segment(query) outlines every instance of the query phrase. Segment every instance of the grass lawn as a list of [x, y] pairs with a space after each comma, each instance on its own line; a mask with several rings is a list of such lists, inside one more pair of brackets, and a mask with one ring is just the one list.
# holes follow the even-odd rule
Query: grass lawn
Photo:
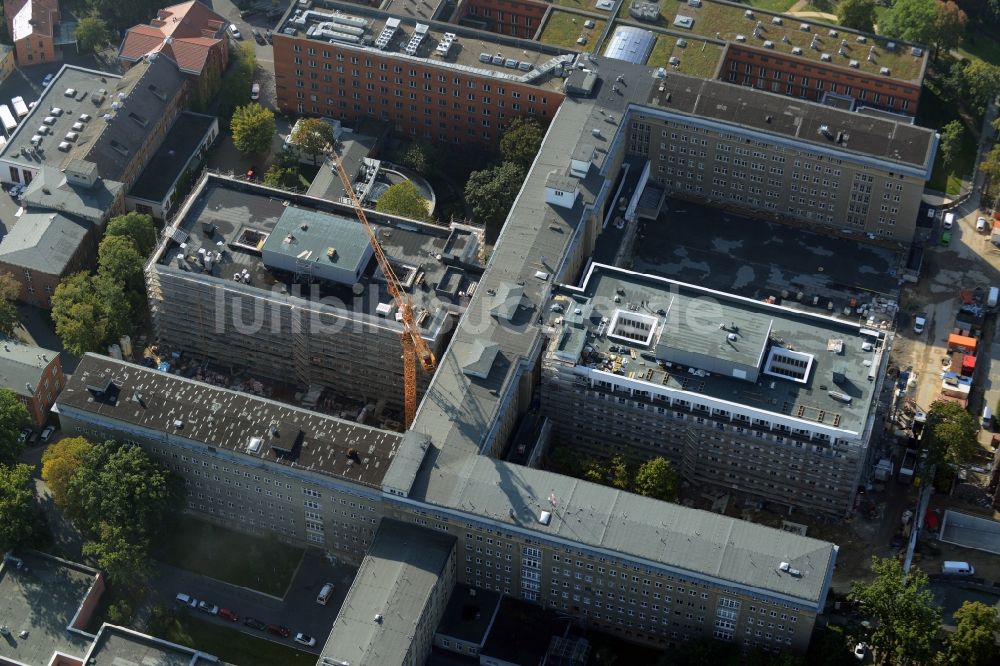
[[159, 561], [236, 585], [250, 588], [279, 597], [283, 596], [303, 555], [303, 550], [283, 543], [274, 538], [256, 538], [219, 527], [182, 514], [178, 520], [174, 532], [162, 540], [162, 544], [153, 555]]
[[569, 8], [583, 10], [606, 15], [611, 14], [608, 11], [600, 9], [595, 6], [595, 0], [552, 0], [552, 4]]
[[721, 46], [704, 42], [689, 41], [685, 49], [675, 48], [674, 53], [681, 61], [678, 71], [684, 74], [706, 78], [710, 78], [718, 65], [723, 50]]
[[[961, 150], [954, 164], [947, 168], [942, 164], [940, 151], [938, 154], [931, 177], [927, 184], [928, 188], [944, 192], [950, 195], [958, 195], [961, 190], [961, 177], [973, 173], [977, 149], [976, 138], [972, 133], [966, 130]], [[924, 91], [921, 101], [918, 120], [919, 125], [939, 130], [953, 120], [960, 119], [955, 105], [946, 103], [938, 97], [932, 89], [927, 87]]]
[[1000, 41], [982, 33], [978, 33], [967, 36], [965, 41], [958, 50], [962, 57], [972, 60], [983, 60], [989, 63], [1000, 65]]
[[676, 42], [676, 38], [668, 35], [658, 35], [654, 46], [646, 63], [650, 67], [666, 67], [668, 60], [675, 48]]
[[[595, 26], [591, 29], [584, 28], [584, 23], [590, 18], [568, 12], [560, 11], [553, 11], [550, 16], [540, 36], [540, 41], [551, 45], [574, 49], [585, 49], [592, 48], [604, 28], [606, 21], [600, 20], [595, 20]], [[577, 44], [577, 39], [585, 34], [589, 39], [586, 45]]]
[[182, 612], [172, 616], [163, 627], [158, 627], [157, 637], [211, 654], [230, 664], [252, 664], [264, 666], [314, 666], [318, 656], [279, 643], [245, 634], [235, 629], [210, 623]]
[[750, 0], [748, 4], [752, 7], [758, 8], [763, 10], [781, 13], [785, 12], [796, 3], [797, 0]]

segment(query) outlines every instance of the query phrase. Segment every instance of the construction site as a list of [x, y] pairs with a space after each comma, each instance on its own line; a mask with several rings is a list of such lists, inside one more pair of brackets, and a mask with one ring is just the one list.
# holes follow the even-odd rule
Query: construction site
[[[273, 189], [212, 174], [205, 174], [146, 266], [147, 286], [157, 344], [153, 361], [163, 369], [229, 387], [235, 385], [309, 407], [396, 429], [404, 423], [404, 366], [401, 355], [405, 302], [410, 304], [413, 329], [432, 355], [442, 354], [454, 324], [475, 291], [481, 272], [479, 230], [456, 224], [446, 227], [370, 213], [372, 225], [362, 224], [351, 206]], [[394, 295], [366, 229], [372, 229], [402, 301]], [[430, 380], [431, 372], [418, 372], [414, 380], [414, 400], [419, 399]]]

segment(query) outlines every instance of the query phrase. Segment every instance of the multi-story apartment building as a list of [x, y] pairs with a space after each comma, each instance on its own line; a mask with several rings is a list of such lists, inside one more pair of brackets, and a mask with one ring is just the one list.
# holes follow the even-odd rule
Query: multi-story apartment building
[[421, 20], [410, 15], [398, 17], [383, 11], [332, 0], [312, 0], [308, 5], [294, 4], [273, 35], [277, 106], [287, 112], [333, 117], [351, 125], [368, 117], [389, 123], [398, 131], [428, 139], [453, 143], [495, 143], [510, 119], [530, 114], [547, 123], [565, 97], [560, 91], [561, 74], [573, 53], [531, 41], [504, 37], [449, 24]]
[[[367, 234], [349, 206], [206, 174], [181, 210], [147, 266], [147, 283], [154, 325], [160, 345], [214, 362], [225, 368], [244, 369], [253, 376], [305, 389], [316, 385], [381, 408], [383, 402], [394, 408], [402, 404], [402, 363], [396, 306], [374, 261]], [[456, 316], [462, 312], [479, 274], [479, 231], [458, 224], [446, 227], [403, 220], [371, 212], [367, 216], [376, 227], [379, 240], [413, 304], [422, 336], [436, 356], [443, 352]], [[430, 376], [418, 372], [419, 392], [426, 388]]]
[[550, 7], [548, 3], [532, 0], [460, 0], [456, 5], [451, 22], [499, 34], [528, 39], [534, 38], [543, 23], [543, 19]]
[[567, 288], [555, 299], [560, 312], [552, 314], [554, 333], [543, 356], [542, 409], [556, 424], [557, 437], [574, 450], [602, 459], [619, 452], [643, 460], [660, 454], [672, 460], [681, 476], [693, 485], [814, 512], [844, 515], [852, 510], [861, 473], [868, 460], [868, 441], [877, 424], [877, 408], [891, 343], [886, 334], [847, 322], [598, 264], [592, 265], [579, 288]]
[[65, 383], [59, 353], [12, 339], [3, 339], [0, 344], [0, 382], [15, 393], [27, 409], [33, 426], [41, 427], [49, 417], [50, 410]]
[[649, 97], [641, 101], [630, 126], [628, 152], [650, 159], [650, 178], [664, 187], [669, 194], [739, 210], [749, 214], [909, 244], [912, 240], [923, 186], [933, 168], [939, 138], [934, 131], [883, 117], [791, 100], [772, 93], [731, 86], [720, 82], [672, 74], [658, 78]]
[[23, 67], [52, 62], [61, 58], [61, 54], [57, 49], [57, 43], [66, 44], [67, 40], [61, 38], [60, 9], [58, 0], [4, 0], [4, 13], [7, 25], [7, 33], [14, 45], [17, 61]]

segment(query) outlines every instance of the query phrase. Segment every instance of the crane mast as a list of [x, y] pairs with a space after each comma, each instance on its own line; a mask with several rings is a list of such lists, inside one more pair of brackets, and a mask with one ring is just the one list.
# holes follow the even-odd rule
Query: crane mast
[[348, 177], [335, 151], [331, 151], [331, 160], [354, 210], [365, 230], [379, 266], [386, 280], [389, 293], [393, 298], [400, 313], [402, 328], [401, 337], [404, 385], [404, 427], [409, 428], [415, 416], [417, 402], [416, 379], [416, 366], [418, 362], [423, 371], [432, 372], [436, 365], [436, 359], [419, 332], [413, 312], [412, 302], [404, 290], [381, 246]]

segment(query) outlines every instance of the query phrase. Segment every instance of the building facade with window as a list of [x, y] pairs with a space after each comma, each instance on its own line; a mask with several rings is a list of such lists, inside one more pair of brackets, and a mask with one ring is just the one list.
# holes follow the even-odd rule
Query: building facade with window
[[[369, 118], [387, 123], [400, 132], [434, 141], [489, 144], [497, 142], [510, 119], [528, 114], [547, 124], [564, 99], [558, 75], [574, 54], [532, 41], [504, 37], [449, 24], [395, 17], [387, 12], [328, 0], [315, 0], [310, 9], [287, 14], [273, 35], [277, 104], [281, 110], [293, 113], [332, 117], [354, 126]], [[357, 42], [324, 39], [323, 31], [357, 31]]]
[[4, 339], [0, 351], [0, 376], [5, 387], [13, 391], [28, 410], [32, 427], [41, 428], [49, 417], [50, 411], [65, 383], [59, 353], [12, 339]]

